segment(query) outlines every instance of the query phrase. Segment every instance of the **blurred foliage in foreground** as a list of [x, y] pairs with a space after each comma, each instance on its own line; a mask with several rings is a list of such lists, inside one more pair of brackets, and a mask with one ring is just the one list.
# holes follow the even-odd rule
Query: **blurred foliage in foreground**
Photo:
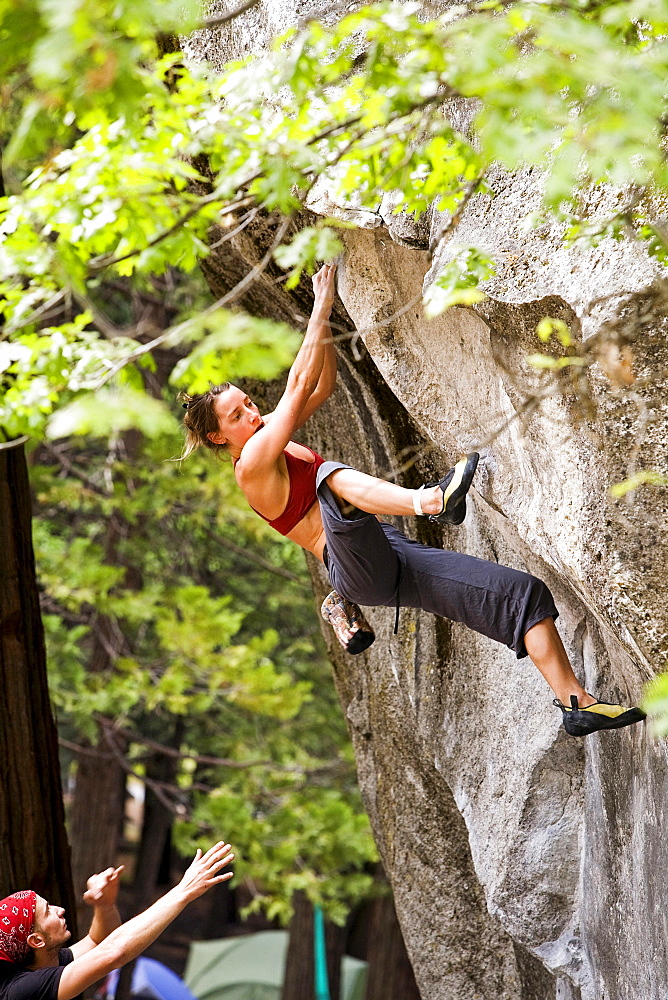
[[[591, 244], [606, 238], [635, 240], [660, 263], [666, 260], [665, 231], [651, 213], [652, 198], [668, 191], [665, 145], [665, 81], [668, 69], [668, 0], [556, 0], [509, 4], [487, 0], [451, 6], [436, 20], [423, 21], [417, 3], [377, 3], [347, 14], [329, 28], [312, 19], [267, 50], [218, 71], [169, 50], [168, 39], [186, 35], [202, 22], [197, 0], [156, 4], [150, 0], [28, 0], [0, 5], [4, 198], [0, 202], [0, 283], [5, 325], [0, 347], [0, 425], [6, 437], [98, 433], [133, 425], [158, 434], [174, 426], [174, 417], [160, 399], [142, 406], [139, 398], [155, 344], [130, 325], [110, 323], [99, 288], [123, 276], [139, 289], [174, 265], [189, 274], [206, 253], [212, 225], [220, 242], [259, 211], [291, 219], [310, 198], [326, 190], [331, 201], [373, 211], [388, 192], [397, 210], [419, 216], [434, 204], [444, 220], [431, 251], [447, 236], [455, 250], [428, 292], [427, 315], [481, 298], [479, 284], [493, 273], [493, 262], [481, 248], [457, 245], [453, 235], [460, 210], [471, 196], [494, 197], [485, 175], [492, 164], [541, 167], [544, 203], [523, 221], [528, 229], [556, 217], [563, 225], [564, 241]], [[184, 356], [171, 375], [172, 387], [196, 388], [233, 373], [240, 351], [250, 373], [269, 378], [289, 362], [296, 345], [288, 329], [231, 311], [240, 290], [200, 310], [184, 309], [158, 339]], [[323, 220], [290, 236], [281, 228], [268, 256], [285, 270], [288, 285], [340, 250], [336, 220]], [[617, 207], [604, 218], [588, 219], [586, 207], [606, 184], [620, 191]], [[454, 100], [471, 115], [472, 127], [462, 131], [452, 124], [446, 110]], [[98, 428], [83, 397], [94, 390], [108, 415]], [[586, 368], [597, 362], [584, 354], [568, 365]]]
[[654, 734], [662, 737], [668, 735], [668, 673], [663, 673], [648, 685], [645, 691], [642, 707], [649, 715], [651, 722], [651, 727]]

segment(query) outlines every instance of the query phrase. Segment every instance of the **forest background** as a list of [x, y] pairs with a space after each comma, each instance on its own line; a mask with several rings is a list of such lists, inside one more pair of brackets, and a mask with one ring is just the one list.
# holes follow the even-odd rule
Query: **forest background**
[[[197, 391], [228, 378], [274, 379], [291, 363], [310, 307], [309, 273], [340, 252], [339, 221], [310, 215], [308, 207], [324, 188], [357, 207], [371, 209], [390, 191], [399, 211], [420, 215], [435, 203], [443, 221], [429, 252], [453, 236], [465, 204], [478, 194], [494, 195], [485, 176], [491, 164], [540, 167], [545, 177], [543, 212], [526, 219], [527, 228], [557, 218], [566, 241], [595, 242], [607, 237], [638, 240], [662, 267], [667, 238], [657, 208], [668, 186], [665, 158], [667, 2], [467, 3], [429, 21], [417, 4], [375, 4], [323, 22], [306, 19], [267, 53], [218, 70], [184, 56], [182, 41], [193, 30], [217, 31], [240, 13], [230, 8], [203, 21], [200, 5], [36, 0], [0, 3], [2, 106], [2, 160], [0, 400], [3, 535], [7, 588], [3, 592], [2, 677], [4, 712], [2, 739], [14, 803], [50, 782], [44, 817], [28, 808], [30, 837], [3, 817], [2, 881], [39, 883], [63, 900], [73, 897], [57, 801], [60, 785], [42, 680], [37, 582], [48, 651], [50, 695], [57, 713], [75, 884], [107, 864], [118, 848], [126, 777], [132, 772], [147, 786], [146, 841], [137, 861], [136, 905], [151, 898], [170, 831], [184, 854], [220, 834], [233, 839], [251, 910], [263, 907], [271, 919], [289, 920], [297, 893], [338, 921], [375, 891], [375, 851], [354, 783], [354, 764], [331, 683], [301, 555], [271, 533], [239, 500], [228, 466], [197, 455], [181, 468], [177, 390]], [[532, 362], [558, 389], [586, 397], [588, 371], [600, 365], [616, 394], [636, 392], [632, 342], [577, 345], [563, 324], [544, 318]], [[463, 245], [425, 298], [425, 316], [479, 300], [495, 263], [476, 247]], [[203, 277], [212, 250], [247, 229], [267, 247], [261, 262], [215, 301]], [[295, 304], [290, 326], [259, 320], [239, 305], [261, 271], [290, 290]], [[600, 184], [619, 189], [619, 209], [604, 219], [587, 218], [587, 197]], [[666, 470], [641, 469], [616, 489], [620, 498], [637, 488], [663, 488]], [[26, 454], [31, 473], [37, 579], [23, 540], [30, 507], [23, 471]], [[454, 129], [443, 108], [455, 100], [471, 108], [475, 134]], [[663, 681], [647, 700], [665, 730], [668, 695]], [[32, 776], [24, 764], [26, 731], [36, 748]], [[335, 329], [339, 345], [354, 345], [361, 331]]]

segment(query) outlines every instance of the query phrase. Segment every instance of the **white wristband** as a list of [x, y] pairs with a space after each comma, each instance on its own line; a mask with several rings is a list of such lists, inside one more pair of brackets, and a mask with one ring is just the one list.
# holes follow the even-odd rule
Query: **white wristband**
[[422, 510], [421, 499], [421, 494], [425, 487], [423, 485], [416, 490], [413, 490], [413, 494], [412, 499], [414, 511], [417, 516], [424, 516], [424, 511]]

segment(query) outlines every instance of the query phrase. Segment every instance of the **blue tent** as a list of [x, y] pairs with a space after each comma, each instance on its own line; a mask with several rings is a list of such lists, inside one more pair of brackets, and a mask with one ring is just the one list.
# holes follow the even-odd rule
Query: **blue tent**
[[[150, 958], [141, 957], [137, 959], [133, 972], [131, 987], [131, 996], [147, 1000], [195, 1000], [194, 996], [180, 977], [162, 963]], [[119, 970], [115, 970], [107, 978], [104, 985], [104, 996], [111, 998], [115, 997], [119, 974]]]

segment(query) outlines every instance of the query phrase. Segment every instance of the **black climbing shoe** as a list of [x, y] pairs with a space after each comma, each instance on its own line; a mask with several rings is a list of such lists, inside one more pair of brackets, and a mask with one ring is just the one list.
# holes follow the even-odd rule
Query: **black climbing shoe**
[[570, 735], [578, 737], [602, 730], [619, 729], [640, 722], [646, 718], [646, 714], [640, 709], [636, 707], [627, 709], [619, 705], [610, 704], [598, 701], [587, 707], [579, 709], [576, 695], [570, 695], [571, 707], [566, 707], [558, 698], [552, 701], [562, 712], [564, 730]]
[[336, 591], [332, 591], [325, 599], [321, 606], [321, 614], [324, 620], [331, 625], [337, 638], [348, 654], [357, 654], [368, 648], [375, 641], [375, 633], [357, 605], [341, 597]]
[[429, 520], [437, 523], [458, 525], [464, 521], [466, 514], [466, 495], [471, 485], [479, 460], [479, 455], [476, 451], [461, 459], [446, 475], [440, 482], [427, 485], [438, 485], [443, 492], [443, 507], [441, 513], [434, 515], [428, 515]]

